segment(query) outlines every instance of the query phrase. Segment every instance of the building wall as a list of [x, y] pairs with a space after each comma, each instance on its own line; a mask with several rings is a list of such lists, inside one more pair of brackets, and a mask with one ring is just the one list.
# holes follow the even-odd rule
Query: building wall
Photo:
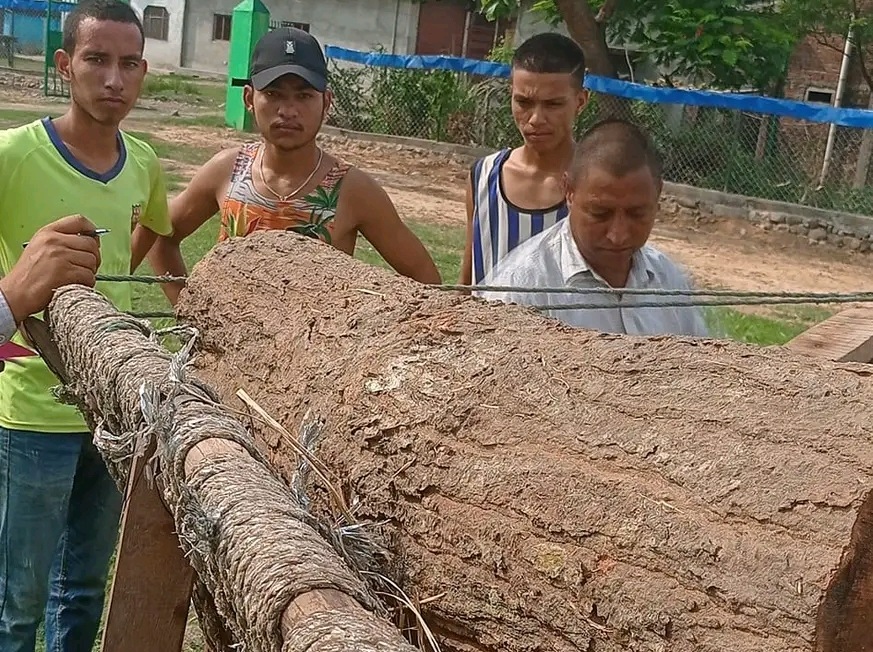
[[[359, 50], [370, 51], [380, 47], [385, 51], [403, 54], [414, 52], [417, 33], [418, 5], [410, 0], [362, 0], [353, 3], [342, 0], [284, 0], [267, 4], [273, 21], [288, 21], [309, 24], [309, 31], [324, 45], [334, 45]], [[213, 40], [213, 23], [215, 14], [231, 14], [239, 0], [214, 0], [207, 5], [189, 3], [182, 60], [185, 67], [208, 71], [222, 72], [226, 70], [229, 45], [227, 41]]]
[[[790, 60], [785, 89], [785, 98], [806, 101], [809, 89], [835, 93], [838, 84], [842, 58], [843, 39], [835, 36], [830, 42], [830, 46], [818, 42], [813, 37], [807, 37], [795, 50]], [[867, 108], [867, 92], [859, 71], [856, 58], [853, 54], [847, 80], [846, 93], [843, 99], [843, 106], [857, 106]]]
[[147, 37], [145, 44], [145, 57], [151, 66], [159, 68], [164, 67], [174, 68], [182, 65], [182, 47], [185, 18], [185, 0], [131, 0], [130, 4], [142, 19], [147, 6], [165, 7], [169, 15], [168, 37], [166, 41]]
[[539, 18], [539, 14], [530, 9], [530, 2], [525, 2], [521, 5], [523, 9], [520, 13], [516, 23], [513, 43], [516, 47], [529, 38], [537, 34], [547, 32], [556, 32], [569, 37], [569, 34], [564, 23], [553, 26], [543, 21]]

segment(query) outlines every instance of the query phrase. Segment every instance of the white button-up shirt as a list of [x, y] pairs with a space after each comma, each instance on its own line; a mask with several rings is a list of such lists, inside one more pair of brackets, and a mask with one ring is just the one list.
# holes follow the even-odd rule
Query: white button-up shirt
[[[659, 302], [675, 304], [691, 300], [689, 296], [609, 293], [554, 293], [475, 291], [475, 295], [490, 301], [497, 301], [541, 308], [543, 314], [572, 326], [605, 332], [647, 336], [667, 334], [709, 338], [701, 307], [638, 307], [634, 304]], [[487, 286], [538, 287], [607, 288], [611, 287], [585, 261], [574, 240], [567, 219], [516, 247], [482, 282]], [[649, 244], [635, 253], [626, 288], [647, 288], [689, 290], [691, 285], [686, 275], [666, 255]], [[553, 309], [547, 307], [568, 304], [583, 304], [601, 306], [605, 308]]]

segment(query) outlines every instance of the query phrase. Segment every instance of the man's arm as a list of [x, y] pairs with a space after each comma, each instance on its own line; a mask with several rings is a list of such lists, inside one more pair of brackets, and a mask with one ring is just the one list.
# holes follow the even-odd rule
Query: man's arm
[[[465, 198], [467, 223], [466, 224], [466, 234], [464, 250], [462, 256], [459, 284], [464, 285], [472, 285], [472, 270], [473, 216], [474, 211], [473, 200], [473, 181], [471, 172], [466, 188]], [[469, 294], [469, 290], [464, 292]]]
[[172, 233], [172, 229], [169, 217], [165, 175], [159, 160], [152, 150], [149, 163], [150, 183], [150, 192], [137, 223], [133, 228], [131, 236], [131, 250], [130, 273], [133, 274], [139, 267], [159, 235], [168, 235]]
[[[196, 173], [186, 188], [169, 203], [169, 212], [172, 234], [158, 238], [148, 253], [148, 259], [155, 275], [187, 276], [187, 270], [180, 248], [181, 242], [198, 229], [219, 210], [217, 197], [219, 189], [223, 187], [230, 177], [239, 148], [232, 148], [218, 153]], [[172, 305], [176, 305], [180, 293], [184, 286], [183, 282], [162, 283], [162, 289]]]
[[0, 342], [6, 342], [14, 333], [17, 325], [27, 317], [43, 310], [51, 300], [54, 290], [65, 285], [78, 284], [94, 287], [100, 261], [99, 238], [79, 234], [97, 228], [88, 220], [78, 215], [64, 218], [50, 224], [37, 231], [24, 249], [20, 258], [7, 275], [0, 279]]
[[352, 212], [358, 229], [389, 265], [400, 274], [426, 284], [441, 284], [441, 276], [429, 253], [422, 243], [400, 218], [390, 198], [382, 187], [371, 177], [357, 168], [351, 168], [344, 177], [337, 213]]

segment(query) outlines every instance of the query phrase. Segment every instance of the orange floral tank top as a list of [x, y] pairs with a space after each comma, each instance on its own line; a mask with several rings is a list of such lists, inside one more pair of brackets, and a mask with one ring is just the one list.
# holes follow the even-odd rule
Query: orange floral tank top
[[255, 189], [252, 174], [252, 165], [262, 143], [254, 142], [243, 146], [237, 156], [231, 178], [230, 186], [220, 210], [221, 225], [218, 238], [219, 242], [232, 237], [245, 236], [257, 230], [272, 230], [277, 229], [293, 231], [331, 243], [341, 182], [351, 165], [338, 160], [315, 189], [306, 196], [285, 201], [265, 197]]

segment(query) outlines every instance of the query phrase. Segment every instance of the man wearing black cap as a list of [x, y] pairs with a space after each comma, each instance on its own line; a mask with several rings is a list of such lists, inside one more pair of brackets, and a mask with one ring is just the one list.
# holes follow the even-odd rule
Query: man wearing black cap
[[[323, 151], [315, 140], [331, 105], [332, 95], [327, 83], [327, 64], [318, 41], [305, 31], [285, 27], [265, 34], [256, 45], [252, 56], [250, 81], [243, 90], [245, 106], [251, 111], [262, 140], [219, 152], [195, 174], [187, 188], [170, 205], [174, 235], [159, 239], [148, 256], [156, 274], [186, 275], [186, 268], [179, 248], [181, 241], [218, 212], [221, 218], [219, 240], [246, 235], [258, 230], [275, 229], [294, 231], [322, 240], [351, 255], [360, 232], [398, 273], [425, 283], [438, 283], [442, 280], [426, 248], [401, 220], [387, 193], [368, 174]], [[163, 284], [164, 292], [175, 305], [182, 284]]]

